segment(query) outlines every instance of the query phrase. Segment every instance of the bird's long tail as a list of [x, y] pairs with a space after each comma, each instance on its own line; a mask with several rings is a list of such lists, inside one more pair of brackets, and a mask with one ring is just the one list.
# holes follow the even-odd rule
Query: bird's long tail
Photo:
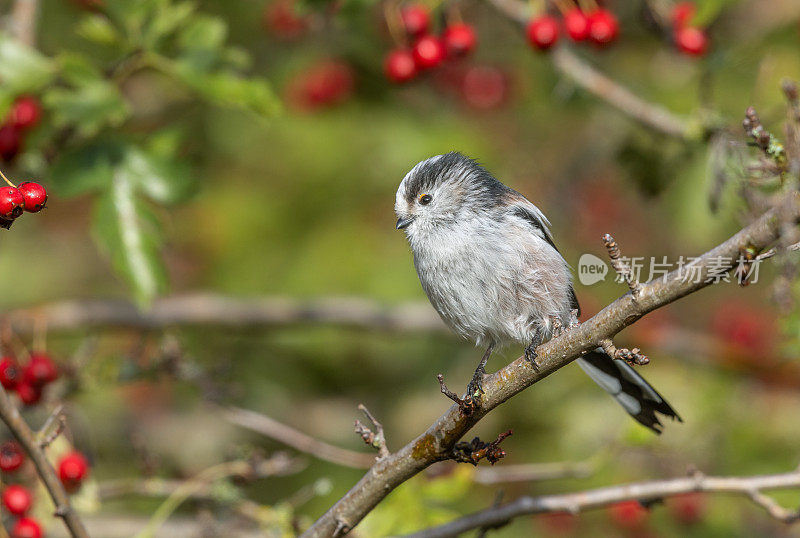
[[586, 354], [577, 361], [581, 368], [599, 385], [616, 399], [633, 418], [659, 435], [663, 426], [656, 413], [659, 413], [682, 422], [681, 418], [663, 397], [641, 376], [629, 365], [621, 360], [614, 360], [600, 348]]

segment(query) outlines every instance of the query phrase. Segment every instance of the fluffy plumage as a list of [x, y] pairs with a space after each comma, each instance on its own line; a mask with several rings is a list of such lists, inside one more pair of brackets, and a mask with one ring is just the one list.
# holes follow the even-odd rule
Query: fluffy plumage
[[[419, 162], [405, 177], [398, 188], [395, 205], [399, 228], [404, 228], [412, 249], [415, 266], [425, 293], [446, 324], [461, 336], [481, 346], [500, 346], [511, 343], [528, 344], [535, 338], [550, 339], [556, 318], [566, 326], [578, 305], [572, 285], [570, 268], [555, 246], [549, 230], [549, 222], [539, 209], [522, 195], [502, 184], [476, 162], [458, 153], [448, 153]], [[635, 419], [659, 433], [660, 424], [655, 411], [680, 419], [659, 394], [627, 364], [618, 363], [599, 350], [580, 360], [582, 367], [596, 382], [613, 395]]]

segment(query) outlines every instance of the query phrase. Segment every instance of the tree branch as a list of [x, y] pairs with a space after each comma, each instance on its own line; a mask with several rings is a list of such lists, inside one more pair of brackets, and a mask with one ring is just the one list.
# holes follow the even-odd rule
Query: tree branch
[[518, 516], [557, 512], [575, 513], [608, 506], [615, 503], [632, 500], [643, 502], [653, 501], [672, 496], [693, 492], [737, 493], [748, 497], [780, 522], [791, 523], [800, 519], [800, 513], [785, 509], [761, 490], [795, 488], [800, 486], [800, 469], [789, 473], [743, 477], [709, 477], [699, 474], [684, 478], [628, 484], [594, 489], [582, 492], [534, 497], [525, 496], [506, 504], [489, 508], [442, 525], [411, 534], [406, 538], [440, 538], [453, 537], [475, 528], [489, 528], [503, 525]]
[[782, 202], [723, 243], [694, 260], [692, 265], [701, 278], [687, 279], [681, 270], [676, 270], [661, 278], [642, 284], [636, 296], [629, 292], [612, 303], [586, 322], [537, 347], [539, 370], [534, 370], [525, 358], [521, 357], [483, 380], [484, 395], [480, 407], [467, 417], [454, 404], [421, 435], [393, 454], [376, 462], [359, 482], [304, 533], [304, 537], [325, 537], [347, 533], [393, 489], [433, 463], [447, 458], [457, 441], [493, 408], [577, 358], [584, 352], [593, 349], [603, 339], [611, 337], [649, 312], [699, 290], [714, 282], [707, 276], [725, 261], [731, 270], [741, 249], [748, 246], [759, 251], [768, 247], [779, 238], [784, 222], [796, 222], [800, 217], [798, 194], [788, 195]]
[[222, 410], [223, 417], [229, 422], [262, 434], [303, 452], [329, 462], [341, 465], [363, 469], [368, 468], [374, 463], [376, 458], [373, 454], [358, 452], [345, 449], [323, 442], [260, 413], [242, 408], [229, 407]]
[[15, 0], [11, 14], [11, 32], [16, 38], [28, 46], [34, 46], [35, 41], [36, 24], [39, 0]]
[[[565, 46], [559, 46], [550, 52], [554, 67], [574, 83], [640, 123], [659, 132], [678, 138], [690, 138], [690, 122], [687, 118], [676, 115], [659, 104], [648, 102], [587, 63]], [[509, 18], [523, 25], [527, 23], [531, 17], [527, 4], [516, 0], [488, 0], [491, 4]]]
[[313, 324], [326, 324], [352, 328], [398, 332], [439, 332], [449, 334], [444, 324], [426, 302], [411, 302], [389, 308], [374, 301], [358, 298], [327, 298], [304, 301], [275, 297], [256, 299], [244, 299], [212, 294], [200, 293], [157, 299], [147, 311], [142, 311], [128, 301], [95, 299], [62, 301], [8, 312], [0, 318], [17, 334], [29, 334], [33, 332], [37, 322], [46, 322], [49, 333], [67, 331], [118, 327], [145, 330], [157, 330], [176, 326], [189, 327], [215, 327], [244, 329], [268, 326], [277, 327]]
[[88, 538], [87, 531], [71, 504], [64, 488], [39, 443], [39, 437], [26, 423], [4, 388], [0, 387], [0, 418], [6, 425], [32, 461], [56, 508], [55, 515], [62, 518], [70, 533], [73, 538]]

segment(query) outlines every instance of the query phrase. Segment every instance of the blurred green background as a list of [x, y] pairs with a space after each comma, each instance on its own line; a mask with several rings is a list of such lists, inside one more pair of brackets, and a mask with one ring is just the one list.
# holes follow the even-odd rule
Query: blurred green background
[[[352, 1], [291, 6], [311, 27], [291, 40], [264, 21], [265, 1], [199, 2], [186, 23], [147, 42], [145, 35], [172, 2], [106, 2], [96, 10], [66, 0], [41, 1], [34, 50], [47, 64], [42, 78], [2, 90], [6, 107], [22, 92], [41, 96], [44, 116], [4, 171], [16, 179], [35, 178], [51, 191], [47, 212], [23, 217], [3, 238], [1, 305], [8, 310], [66, 299], [135, 298], [146, 312], [152, 296], [204, 291], [243, 297], [362, 297], [388, 307], [424, 299], [404, 236], [394, 229], [394, 192], [405, 173], [423, 158], [455, 149], [476, 158], [502, 181], [528, 196], [550, 217], [557, 244], [574, 268], [582, 252], [604, 257], [600, 235], [612, 232], [628, 256], [695, 256], [724, 239], [742, 224], [743, 206], [734, 187], [727, 188], [717, 212], [710, 211], [715, 144], [701, 136], [680, 140], [651, 131], [581, 89], [556, 71], [548, 55], [530, 50], [516, 26], [484, 2], [458, 2], [463, 18], [478, 27], [479, 47], [458, 69], [486, 68], [499, 75], [488, 91], [502, 95], [487, 108], [456, 87], [445, 69], [399, 87], [383, 78], [382, 59], [391, 46], [378, 4]], [[251, 330], [171, 328], [167, 331], [95, 330], [50, 333], [47, 345], [68, 374], [62, 392], [69, 406], [71, 441], [92, 457], [94, 483], [144, 476], [187, 478], [218, 462], [258, 450], [270, 455], [284, 446], [223, 422], [208, 401], [254, 409], [336, 446], [366, 450], [351, 428], [362, 402], [385, 424], [389, 448], [400, 448], [451, 405], [438, 391], [435, 375], [442, 372], [452, 387], [466, 383], [482, 351], [445, 333], [411, 334], [311, 326]], [[641, 346], [653, 362], [642, 371], [684, 418], [656, 437], [633, 421], [576, 367], [566, 368], [494, 411], [473, 432], [488, 440], [510, 427], [503, 464], [589, 461], [591, 476], [490, 486], [473, 483], [474, 469], [455, 465], [416, 477], [396, 490], [354, 532], [366, 537], [405, 533], [491, 505], [499, 488], [506, 498], [684, 475], [691, 466], [713, 475], [785, 472], [798, 466], [800, 393], [795, 314], [781, 312], [772, 301], [776, 268], [767, 263], [753, 286], [718, 285], [651, 314], [618, 336], [618, 345]], [[713, 47], [703, 59], [685, 57], [641, 20], [642, 2], [608, 2], [621, 19], [620, 42], [603, 51], [582, 46], [577, 54], [638, 94], [679, 114], [726, 124], [737, 155], [753, 158], [739, 124], [746, 106], [755, 105], [767, 127], [780, 136], [786, 107], [780, 80], [800, 78], [800, 5], [794, 0], [705, 2]], [[653, 506], [643, 523], [626, 527], [604, 509], [576, 516], [520, 518], [490, 536], [800, 536], [800, 530], [777, 524], [743, 498], [709, 496]], [[265, 508], [261, 528], [270, 536], [288, 536], [317, 517], [356, 482], [363, 472], [308, 458], [303, 472], [237, 486], [233, 503], [246, 496]], [[148, 267], [166, 276], [156, 291], [137, 281], [109, 217], [99, 216], [115, 161], [107, 156], [140, 148], [176, 194], [140, 197]], [[164, 498], [129, 496], [100, 503], [91, 487], [76, 500], [91, 518], [135, 517], [145, 521]], [[333, 59], [346, 65], [352, 86], [331, 102], [307, 104], [303, 78]], [[626, 290], [609, 279], [595, 286], [575, 286], [587, 318]], [[222, 522], [235, 517], [228, 496], [213, 501], [184, 503], [175, 518], [192, 518], [199, 510]], [[163, 359], [164, 337], [179, 341], [184, 365], [197, 375], [171, 370]], [[511, 347], [489, 363], [494, 370], [521, 353]], [[775, 495], [786, 507], [798, 506], [798, 491]], [[255, 83], [245, 88], [218, 79], [224, 76]], [[125, 73], [127, 59], [151, 56]], [[186, 36], [193, 16], [206, 21]], [[85, 83], [111, 80], [111, 89]], [[32, 421], [47, 411], [33, 408]]]

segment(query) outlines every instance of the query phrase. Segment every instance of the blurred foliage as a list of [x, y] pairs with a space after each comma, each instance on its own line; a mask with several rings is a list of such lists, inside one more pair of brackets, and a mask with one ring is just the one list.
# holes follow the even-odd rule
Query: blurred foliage
[[[611, 2], [622, 22], [621, 42], [607, 50], [580, 49], [581, 56], [642, 96], [692, 118], [716, 117], [730, 127], [725, 143], [672, 140], [651, 132], [558, 76], [547, 55], [532, 53], [515, 27], [484, 3], [461, 2], [461, 16], [478, 28], [479, 50], [458, 69], [487, 65], [502, 74], [504, 98], [495, 108], [476, 108], [445, 69], [402, 87], [391, 86], [382, 75], [382, 57], [393, 45], [373, 2], [307, 2], [290, 8], [311, 19], [298, 36], [287, 38], [265, 23], [264, 11], [280, 0], [237, 2], [142, 0], [107, 0], [102, 9], [86, 10], [67, 0], [42, 0], [35, 49], [0, 33], [0, 114], [22, 94], [36, 94], [44, 105], [44, 120], [28, 135], [21, 155], [3, 169], [13, 177], [38, 179], [52, 191], [47, 211], [4, 232], [0, 270], [7, 285], [1, 300], [6, 308], [61, 299], [133, 296], [143, 308], [160, 293], [206, 290], [243, 296], [364, 296], [389, 305], [423, 298], [404, 238], [394, 230], [394, 191], [407, 170], [422, 158], [454, 149], [476, 157], [502, 180], [531, 198], [551, 218], [558, 247], [573, 266], [584, 251], [603, 256], [599, 235], [612, 232], [628, 256], [693, 256], [738, 229], [745, 207], [732, 180], [709, 211], [715, 169], [737, 178], [756, 157], [739, 126], [745, 107], [755, 105], [767, 126], [780, 136], [785, 111], [779, 80], [800, 77], [800, 8], [794, 0], [700, 1], [696, 24], [711, 24], [712, 48], [707, 58], [687, 59], [642, 22], [639, 2]], [[440, 371], [454, 387], [468, 379], [480, 352], [448, 336], [371, 333], [317, 327], [263, 330], [169, 330], [184, 350], [178, 365], [165, 358], [163, 334], [121, 330], [50, 335], [49, 345], [69, 374], [60, 389], [70, 400], [70, 437], [93, 458], [93, 481], [149, 475], [184, 478], [243, 453], [281, 451], [281, 445], [225, 424], [206, 405], [207, 400], [250, 407], [334, 444], [365, 451], [351, 429], [363, 401], [385, 425], [390, 449], [404, 445], [449, 406], [434, 381]], [[797, 466], [798, 348], [800, 325], [796, 312], [781, 316], [771, 301], [776, 268], [766, 263], [757, 283], [745, 288], [725, 283], [649, 315], [621, 335], [619, 344], [640, 346], [654, 359], [645, 374], [682, 414], [684, 424], [669, 424], [660, 438], [642, 429], [575, 368], [567, 368], [491, 413], [474, 432], [486, 439], [512, 427], [516, 434], [503, 443], [510, 456], [498, 464], [590, 460], [595, 468], [591, 477], [488, 487], [471, 483], [472, 467], [444, 468], [418, 477], [394, 491], [358, 529], [363, 537], [407, 532], [491, 505], [499, 488], [506, 499], [684, 474], [693, 465], [712, 475], [781, 472]], [[489, 536], [799, 536], [799, 529], [778, 526], [741, 498], [708, 497], [698, 521], [683, 523], [669, 503], [653, 506], [641, 529], [623, 529], [603, 510], [568, 518], [521, 518]], [[312, 521], [355, 483], [362, 472], [310, 459], [301, 473], [252, 482], [220, 481], [214, 502], [184, 502], [173, 517], [193, 517], [199, 507], [229, 519], [231, 500], [246, 497], [258, 504], [262, 529], [278, 537]], [[331, 106], [293, 107], [293, 93], [308, 86], [307, 73], [331, 58], [351, 66], [352, 91]], [[151, 516], [164, 499], [134, 496], [98, 503], [90, 487], [82, 509]], [[587, 317], [625, 291], [609, 280], [576, 288]], [[798, 506], [796, 490], [775, 495], [785, 506]], [[494, 369], [520, 351], [510, 348], [489, 363]], [[27, 411], [33, 423], [42, 418], [41, 409]], [[327, 478], [331, 489], [310, 487]], [[111, 263], [99, 257], [91, 236]]]

